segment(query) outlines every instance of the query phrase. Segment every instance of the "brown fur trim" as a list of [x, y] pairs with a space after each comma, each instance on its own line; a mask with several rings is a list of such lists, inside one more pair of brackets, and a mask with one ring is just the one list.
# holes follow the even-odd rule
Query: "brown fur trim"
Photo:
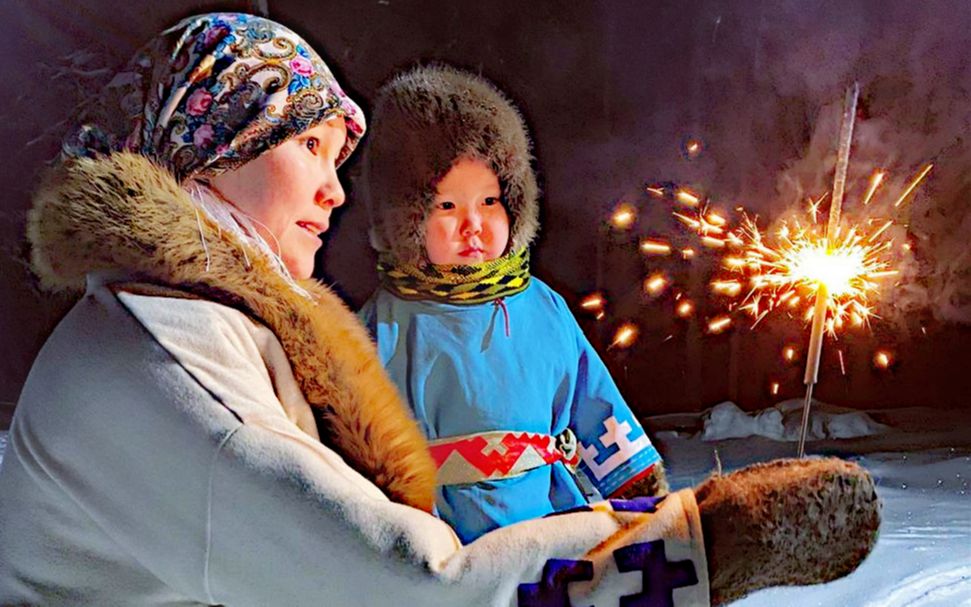
[[[76, 289], [82, 287], [85, 274], [94, 270], [123, 269], [143, 277], [146, 282], [164, 285], [241, 309], [267, 325], [281, 341], [306, 400], [321, 413], [327, 423], [321, 434], [351, 465], [396, 500], [430, 512], [433, 505], [436, 470], [423, 436], [380, 364], [369, 335], [353, 313], [328, 288], [311, 280], [301, 285], [312, 294], [313, 301], [295, 293], [262, 254], [243, 243], [200, 213], [169, 172], [134, 154], [119, 153], [99, 160], [80, 159], [54, 169], [37, 192], [28, 222], [32, 266], [44, 285], [51, 289]], [[200, 234], [200, 221], [209, 251], [208, 265]]]
[[531, 147], [523, 117], [506, 95], [485, 78], [447, 66], [432, 65], [416, 68], [393, 78], [379, 93], [372, 120], [371, 142], [365, 151], [364, 170], [355, 190], [365, 199], [371, 219], [371, 242], [377, 250], [391, 253], [399, 263], [417, 264], [425, 260], [425, 221], [434, 197], [435, 185], [460, 157], [480, 158], [495, 171], [502, 187], [503, 200], [510, 217], [510, 251], [530, 245], [538, 230], [538, 188], [532, 166]]
[[713, 606], [728, 603], [756, 590], [770, 586], [824, 583], [849, 574], [862, 562], [875, 545], [880, 522], [880, 505], [871, 475], [859, 465], [834, 458], [798, 460], [780, 460], [751, 466], [727, 475], [715, 475], [695, 489], [705, 541], [712, 601]]

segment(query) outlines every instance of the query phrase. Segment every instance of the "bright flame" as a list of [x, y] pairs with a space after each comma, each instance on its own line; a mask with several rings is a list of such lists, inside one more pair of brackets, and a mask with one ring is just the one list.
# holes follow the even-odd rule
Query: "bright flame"
[[875, 366], [880, 369], [888, 369], [893, 361], [892, 355], [889, 351], [881, 350], [875, 353], [873, 360]]
[[626, 229], [630, 227], [636, 219], [636, 209], [632, 206], [623, 202], [615, 208], [610, 220], [613, 225], [620, 229]]
[[806, 243], [789, 251], [786, 260], [790, 265], [790, 280], [823, 285], [831, 296], [837, 297], [852, 292], [854, 288], [854, 280], [868, 271], [865, 266], [866, 252], [862, 247], [844, 247], [831, 250], [824, 241], [820, 243]]
[[689, 300], [685, 299], [685, 300], [680, 301], [676, 307], [676, 312], [677, 316], [681, 318], [685, 318], [689, 317], [693, 314], [694, 310], [694, 304]]

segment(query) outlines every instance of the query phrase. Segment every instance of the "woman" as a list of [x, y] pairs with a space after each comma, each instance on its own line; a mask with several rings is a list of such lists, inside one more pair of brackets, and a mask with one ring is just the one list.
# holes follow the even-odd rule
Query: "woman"
[[[333, 294], [308, 278], [321, 233], [345, 196], [334, 171], [364, 133], [364, 120], [317, 54], [291, 31], [268, 20], [235, 13], [189, 18], [152, 41], [91, 105], [65, 144], [65, 154], [36, 194], [28, 228], [35, 273], [52, 289], [86, 290], [41, 350], [21, 395], [0, 472], [0, 604], [141, 605], [453, 605], [568, 605], [567, 583], [576, 582], [569, 595], [597, 605], [615, 604], [621, 594], [696, 606], [729, 599], [766, 584], [825, 580], [852, 569], [868, 551], [878, 518], [870, 479], [857, 467], [830, 461], [784, 464], [713, 479], [699, 489], [703, 512], [690, 489], [656, 500], [599, 504], [592, 510], [510, 526], [463, 548], [450, 528], [431, 515], [435, 473], [425, 443], [384, 374], [364, 330]], [[770, 532], [800, 518], [769, 506], [779, 500], [848, 512], [839, 529], [809, 525], [802, 539], [783, 551]], [[758, 551], [758, 558], [738, 558], [744, 551]]]

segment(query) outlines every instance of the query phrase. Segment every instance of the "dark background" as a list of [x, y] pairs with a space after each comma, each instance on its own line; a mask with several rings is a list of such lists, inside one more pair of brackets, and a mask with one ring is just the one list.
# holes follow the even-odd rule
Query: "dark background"
[[[808, 332], [801, 321], [778, 317], [751, 331], [744, 322], [720, 336], [704, 335], [704, 321], [723, 305], [705, 293], [713, 259], [644, 259], [635, 249], [639, 236], [654, 235], [681, 242], [665, 206], [643, 194], [643, 185], [668, 181], [692, 187], [726, 210], [740, 203], [771, 221], [810, 193], [821, 194], [830, 187], [840, 98], [847, 83], [860, 81], [861, 97], [847, 205], [859, 198], [867, 176], [877, 166], [891, 171], [887, 192], [897, 192], [925, 162], [934, 161], [936, 170], [898, 218], [916, 249], [901, 285], [891, 289], [872, 329], [826, 342], [817, 397], [836, 404], [867, 409], [907, 406], [966, 407], [971, 386], [971, 252], [971, 151], [971, 3], [964, 1], [736, 1], [602, 2], [403, 0], [354, 1], [156, 2], [9, 0], [0, 5], [5, 34], [0, 55], [4, 86], [0, 88], [0, 179], [2, 183], [0, 330], [0, 411], [12, 409], [33, 357], [70, 302], [39, 293], [23, 262], [23, 218], [37, 173], [54, 153], [76, 101], [105, 82], [141, 43], [185, 15], [213, 10], [264, 12], [305, 36], [326, 59], [348, 92], [368, 110], [376, 89], [393, 71], [430, 58], [452, 62], [491, 77], [520, 105], [532, 131], [543, 194], [542, 236], [534, 248], [533, 271], [565, 295], [636, 410], [642, 414], [699, 410], [729, 398], [749, 410], [802, 394], [802, 358], [788, 365], [779, 354], [786, 343], [803, 347]], [[354, 305], [362, 303], [377, 283], [366, 238], [366, 212], [354, 199], [355, 155], [344, 172], [350, 203], [340, 212], [317, 262], [322, 276]], [[674, 321], [672, 290], [655, 299], [642, 296], [639, 282], [654, 269], [664, 269], [701, 307], [694, 321]], [[612, 231], [604, 221], [621, 200], [641, 209], [637, 225], [629, 232]], [[641, 336], [631, 349], [606, 349], [618, 324], [626, 319], [640, 324]], [[598, 289], [611, 301], [605, 318], [598, 322], [577, 307], [580, 297]], [[888, 371], [876, 370], [871, 361], [876, 348], [889, 348], [896, 361]], [[693, 160], [681, 152], [689, 137], [704, 141], [705, 151]], [[836, 350], [844, 351], [846, 376], [840, 370]], [[772, 381], [781, 383], [778, 397], [768, 393]]]

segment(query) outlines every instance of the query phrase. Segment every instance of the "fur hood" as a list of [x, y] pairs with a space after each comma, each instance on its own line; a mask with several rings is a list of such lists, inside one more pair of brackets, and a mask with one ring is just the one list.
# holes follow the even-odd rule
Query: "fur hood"
[[[297, 294], [271, 266], [271, 261], [202, 215], [171, 174], [138, 154], [119, 153], [96, 160], [80, 159], [53, 168], [36, 194], [27, 222], [32, 266], [44, 287], [54, 290], [81, 290], [87, 272], [118, 268], [134, 273], [146, 283], [172, 288], [240, 309], [268, 326], [281, 341], [306, 400], [317, 409], [326, 426], [321, 428], [322, 440], [341, 454], [350, 465], [374, 482], [393, 499], [430, 512], [434, 501], [435, 467], [422, 434], [380, 364], [370, 338], [354, 314], [328, 288], [312, 280], [300, 283], [313, 297], [313, 301]], [[204, 233], [209, 256], [199, 236]]]
[[371, 220], [371, 243], [378, 251], [391, 253], [400, 263], [418, 263], [425, 260], [424, 223], [433, 201], [436, 182], [444, 176], [455, 161], [466, 156], [482, 159], [495, 170], [501, 184], [503, 199], [510, 216], [510, 251], [530, 245], [538, 230], [538, 189], [531, 163], [531, 148], [524, 120], [511, 101], [490, 82], [476, 75], [446, 66], [434, 65], [414, 69], [393, 78], [379, 93], [372, 120], [372, 132], [357, 190], [365, 199]]

